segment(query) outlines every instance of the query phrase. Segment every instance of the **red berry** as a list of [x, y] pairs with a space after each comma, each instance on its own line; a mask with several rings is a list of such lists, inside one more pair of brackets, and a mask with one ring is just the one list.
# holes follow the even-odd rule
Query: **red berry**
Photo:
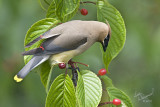
[[119, 99], [113, 99], [113, 104], [116, 105], [120, 105], [121, 104], [121, 100]]
[[106, 74], [107, 73], [106, 69], [100, 69], [98, 73], [100, 76], [101, 74], [101, 76]]
[[81, 14], [85, 16], [88, 14], [88, 10], [83, 8], [82, 10], [81, 8]]
[[62, 69], [66, 68], [66, 64], [64, 63], [59, 63], [59, 68]]

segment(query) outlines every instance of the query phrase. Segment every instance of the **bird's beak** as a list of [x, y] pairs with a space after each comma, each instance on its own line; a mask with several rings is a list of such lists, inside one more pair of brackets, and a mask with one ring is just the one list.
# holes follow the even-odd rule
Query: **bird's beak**
[[106, 51], [110, 37], [110, 35], [108, 34], [102, 43], [103, 49], [105, 53]]

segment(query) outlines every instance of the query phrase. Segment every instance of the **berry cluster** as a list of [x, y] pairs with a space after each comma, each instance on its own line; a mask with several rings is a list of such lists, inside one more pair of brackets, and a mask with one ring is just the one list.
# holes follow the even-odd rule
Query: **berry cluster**
[[[97, 75], [100, 76], [102, 76], [106, 74], [107, 73], [106, 69], [101, 69], [99, 70]], [[61, 69], [65, 69], [66, 68], [66, 64], [64, 63], [59, 63], [59, 68]], [[81, 63], [80, 64], [87, 66], [88, 66], [88, 65]], [[80, 63], [78, 62], [72, 62], [75, 63]], [[70, 61], [67, 63], [70, 64]]]

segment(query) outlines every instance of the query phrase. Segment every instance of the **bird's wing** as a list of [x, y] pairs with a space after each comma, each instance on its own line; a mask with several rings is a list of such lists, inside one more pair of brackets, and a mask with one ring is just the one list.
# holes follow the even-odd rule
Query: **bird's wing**
[[26, 51], [23, 53], [21, 54], [24, 55], [42, 55], [47, 54], [45, 55], [60, 53], [66, 51], [73, 50], [86, 43], [87, 41], [87, 37], [83, 36], [59, 36], [56, 38], [50, 38], [43, 42], [40, 48], [37, 48], [32, 50]]
[[35, 39], [26, 45], [25, 48], [27, 48], [31, 46], [38, 41], [42, 39], [48, 39], [46, 38], [56, 37], [60, 35], [62, 33], [55, 33], [50, 31], [52, 30], [50, 30], [46, 32]]
[[[59, 36], [69, 29], [71, 32], [71, 29], [74, 29], [75, 31], [74, 25], [75, 27], [75, 21], [69, 21], [71, 22], [67, 22], [57, 26], [49, 30], [38, 37], [29, 43], [25, 46], [26, 48], [29, 47], [38, 41], [42, 39], [47, 39], [52, 38], [56, 37], [55, 38]], [[77, 26], [77, 23], [76, 24]]]

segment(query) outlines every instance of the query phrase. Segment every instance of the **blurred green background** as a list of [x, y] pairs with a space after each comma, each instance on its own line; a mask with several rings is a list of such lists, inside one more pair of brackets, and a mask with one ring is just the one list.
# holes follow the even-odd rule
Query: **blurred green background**
[[[125, 92], [129, 95], [133, 102], [135, 107], [159, 107], [159, 103], [160, 87], [159, 83], [160, 79], [160, 48], [158, 48], [160, 45], [160, 1], [158, 0], [110, 0], [110, 3], [113, 5], [119, 10], [123, 17], [126, 25], [127, 33], [127, 37], [125, 45], [123, 49], [120, 53], [111, 63], [109, 67], [110, 74], [107, 75], [112, 79], [115, 86]], [[14, 75], [24, 66], [23, 57], [21, 54], [24, 50], [23, 44], [25, 35], [30, 26], [37, 21], [44, 18], [46, 12], [42, 10], [37, 0], [0, 0], [0, 107], [44, 107], [46, 94], [43, 86], [40, 80], [38, 73], [32, 72], [25, 78], [23, 82], [17, 84], [13, 79]], [[102, 63], [101, 55], [99, 47], [99, 44], [95, 44], [93, 47], [83, 54], [75, 58], [76, 61], [79, 61], [90, 65], [89, 69], [93, 71], [97, 73], [99, 69], [104, 67]], [[87, 8], [89, 12], [88, 16], [83, 16], [78, 13], [74, 19], [91, 20], [96, 20], [96, 7], [92, 4], [86, 4], [88, 5], [83, 5], [79, 8]], [[56, 77], [58, 74], [64, 72], [56, 68], [53, 73], [53, 77]], [[80, 65], [81, 69], [88, 69]], [[136, 97], [137, 94], [142, 95], [142, 97]]]

